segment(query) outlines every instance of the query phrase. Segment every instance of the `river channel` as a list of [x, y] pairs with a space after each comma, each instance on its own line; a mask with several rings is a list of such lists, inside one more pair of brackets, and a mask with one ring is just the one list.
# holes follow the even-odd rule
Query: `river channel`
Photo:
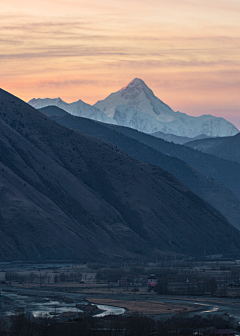
[[[38, 290], [39, 291], [33, 290], [22, 290], [19, 292], [15, 290], [3, 290], [1, 293], [3, 298], [5, 298], [5, 302], [1, 304], [1, 314], [5, 315], [9, 315], [22, 308], [26, 312], [32, 313], [34, 317], [38, 317], [43, 316], [48, 317], [59, 316], [64, 313], [80, 313], [84, 311], [80, 309], [76, 306], [78, 305], [83, 306], [89, 304], [84, 298], [83, 295], [77, 293], [55, 292], [53, 293], [48, 291]], [[92, 316], [97, 317], [101, 317], [109, 315], [117, 315], [124, 314], [125, 310], [124, 308], [117, 307], [105, 305], [97, 305], [98, 311]]]
[[[89, 303], [84, 297], [85, 294], [68, 290], [48, 290], [41, 288], [30, 289], [22, 288], [5, 288], [2, 291], [2, 296], [8, 299], [0, 306], [1, 314], [9, 315], [18, 309], [22, 308], [27, 312], [31, 312], [35, 317], [40, 316], [46, 316], [50, 317], [60, 315], [64, 313], [78, 313], [82, 312], [81, 308], [85, 305], [89, 305]], [[240, 323], [240, 299], [232, 299], [218, 298], [214, 299], [208, 298], [200, 298], [160, 296], [151, 297], [151, 301], [162, 303], [184, 306], [187, 304], [196, 306], [196, 310], [188, 313], [188, 316], [199, 315], [205, 316], [217, 314], [222, 315], [226, 315], [235, 319], [235, 323]], [[114, 315], [124, 314], [126, 310], [123, 308], [114, 306], [99, 304], [95, 304], [96, 312], [94, 311], [92, 315], [96, 317], [101, 317], [113, 314]], [[160, 315], [158, 316], [164, 318], [171, 317], [171, 313]], [[126, 301], [131, 298], [126, 297]], [[146, 297], [146, 303], [148, 301]]]

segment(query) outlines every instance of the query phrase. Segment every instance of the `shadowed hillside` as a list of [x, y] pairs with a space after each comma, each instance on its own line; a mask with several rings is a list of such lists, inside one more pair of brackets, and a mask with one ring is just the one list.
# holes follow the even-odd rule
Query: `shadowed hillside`
[[73, 131], [57, 124], [41, 113], [5, 91], [0, 90], [0, 168], [1, 172], [0, 189], [1, 200], [0, 207], [0, 252], [1, 260], [23, 259], [27, 260], [66, 259], [90, 260], [118, 258], [133, 258], [139, 255], [146, 257], [165, 252], [192, 255], [200, 255], [220, 253], [239, 253], [240, 243], [240, 233], [228, 223], [222, 215], [194, 194], [171, 175], [160, 168], [136, 161], [120, 151], [114, 146], [85, 134]]
[[214, 139], [214, 138], [198, 140], [192, 141], [186, 144], [186, 146], [209, 154], [215, 155], [221, 158], [234, 161], [240, 163], [240, 134], [237, 134], [237, 135], [229, 137], [225, 137]]
[[[205, 175], [198, 170], [192, 167], [183, 161], [173, 156], [163, 154], [159, 151], [161, 147], [157, 150], [146, 145], [147, 141], [151, 144], [157, 145], [154, 140], [149, 136], [128, 128], [116, 127], [113, 129], [108, 125], [84, 118], [76, 117], [69, 115], [62, 117], [56, 117], [52, 116], [52, 119], [65, 126], [82, 131], [90, 135], [98, 137], [115, 145], [121, 150], [138, 160], [158, 166], [172, 174], [180, 181], [200, 197], [209, 203], [226, 217], [230, 223], [240, 230], [240, 200], [236, 195], [221, 184]], [[129, 136], [134, 135], [138, 140], [132, 138], [123, 134], [124, 130]], [[215, 169], [218, 169], [219, 174], [221, 174], [221, 166], [217, 167], [215, 163]], [[231, 181], [232, 176], [228, 177]], [[213, 159], [211, 155], [209, 159]], [[140, 142], [142, 139], [144, 143]]]

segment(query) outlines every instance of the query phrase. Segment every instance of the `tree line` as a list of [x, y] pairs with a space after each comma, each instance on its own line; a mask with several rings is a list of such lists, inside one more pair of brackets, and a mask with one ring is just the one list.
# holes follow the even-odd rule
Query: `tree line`
[[78, 282], [82, 280], [82, 273], [80, 272], [67, 272], [69, 273], [62, 272], [54, 274], [49, 274], [48, 272], [42, 273], [30, 272], [32, 273], [26, 274], [11, 271], [7, 271], [5, 274], [5, 280], [9, 282], [29, 283], [33, 284], [34, 283], [40, 284], [53, 283]]
[[83, 316], [73, 321], [62, 323], [58, 322], [55, 318], [34, 318], [21, 310], [10, 317], [9, 324], [0, 318], [0, 335], [5, 336], [91, 336], [177, 336], [208, 335], [209, 331], [213, 329], [229, 329], [233, 328], [233, 318], [224, 318], [218, 315], [210, 316], [206, 318], [197, 315], [193, 317], [189, 318], [179, 315], [173, 317], [166, 320], [161, 319], [157, 320], [143, 315], [119, 316], [111, 316], [100, 318], [94, 318], [90, 316]]

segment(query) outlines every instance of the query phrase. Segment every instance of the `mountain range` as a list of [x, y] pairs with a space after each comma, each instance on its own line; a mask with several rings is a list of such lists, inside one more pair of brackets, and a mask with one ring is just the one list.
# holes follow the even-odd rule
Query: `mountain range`
[[30, 105], [38, 109], [46, 106], [55, 105], [74, 115], [83, 117], [111, 124], [129, 127], [145, 133], [149, 133], [162, 132], [166, 134], [172, 134], [178, 136], [193, 138], [202, 134], [213, 137], [218, 136], [232, 136], [239, 132], [236, 127], [225, 119], [216, 117], [209, 115], [204, 115], [199, 117], [195, 117], [179, 112], [175, 112], [167, 105], [154, 95], [153, 91], [140, 79], [136, 78], [128, 84], [128, 85], [116, 92], [111, 94], [103, 100], [99, 101], [93, 106], [84, 103], [80, 100], [71, 104], [67, 104], [59, 98], [55, 99], [51, 99], [47, 98], [43, 99], [33, 99], [29, 101]]
[[176, 144], [185, 144], [189, 142], [191, 142], [195, 140], [199, 140], [209, 138], [207, 135], [202, 134], [197, 136], [193, 138], [178, 136], [171, 134], [166, 134], [162, 132], [158, 131], [159, 132], [155, 132], [151, 134], [149, 134], [155, 137], [163, 139], [169, 142], [172, 142]]
[[109, 123], [118, 124], [113, 119], [108, 117], [108, 116], [98, 109], [90, 105], [85, 103], [81, 100], [79, 100], [70, 104], [69, 104], [65, 102], [59, 98], [53, 99], [47, 98], [43, 99], [37, 98], [39, 99], [33, 99], [28, 102], [30, 105], [38, 109], [41, 108], [49, 106], [55, 106], [74, 115], [84, 117], [95, 120], [100, 121], [107, 123]]
[[230, 137], [209, 138], [209, 139], [197, 139], [186, 144], [189, 147], [202, 152], [212, 154], [221, 158], [234, 161], [240, 163], [240, 134], [237, 134], [237, 135]]
[[45, 115], [4, 90], [0, 90], [0, 218], [0, 260], [104, 260], [129, 259], [139, 257], [147, 258], [158, 255], [186, 255], [196, 256], [214, 254], [238, 255], [240, 250], [240, 232], [236, 229], [213, 207], [197, 196], [172, 175], [160, 168], [137, 160], [120, 151], [117, 147], [103, 140], [63, 126], [52, 120]]
[[[52, 119], [65, 126], [89, 134], [107, 141], [111, 143], [124, 152], [138, 160], [158, 166], [172, 174], [192, 191], [209, 203], [226, 217], [231, 224], [240, 230], [240, 198], [224, 186], [219, 182], [207, 176], [198, 169], [192, 167], [199, 162], [205, 163], [200, 167], [204, 171], [212, 171], [218, 177], [225, 178], [225, 174], [230, 174], [231, 177], [224, 180], [225, 184], [231, 189], [232, 184], [236, 187], [234, 189], [240, 197], [239, 189], [240, 185], [234, 173], [237, 165], [240, 170], [240, 165], [230, 162], [226, 166], [226, 161], [204, 154], [199, 153], [193, 150], [167, 143], [165, 141], [156, 139], [148, 135], [129, 128], [117, 126], [113, 126], [87, 119], [70, 115], [60, 116], [58, 112], [56, 116], [51, 115]], [[183, 159], [175, 157], [176, 153]], [[182, 161], [187, 158], [189, 163]], [[45, 108], [39, 110], [45, 113]], [[193, 157], [193, 163], [190, 162]], [[52, 108], [48, 107], [49, 111]], [[228, 171], [225, 170], [228, 166]]]
[[106, 124], [107, 127], [112, 129], [122, 134], [138, 141], [149, 147], [151, 147], [159, 152], [166, 155], [177, 158], [183, 161], [193, 168], [203, 173], [207, 178], [211, 178], [222, 184], [227, 188], [233, 192], [240, 198], [240, 163], [220, 158], [214, 155], [203, 153], [188, 147], [172, 143], [135, 130], [130, 128], [122, 127], [114, 125], [110, 125]]

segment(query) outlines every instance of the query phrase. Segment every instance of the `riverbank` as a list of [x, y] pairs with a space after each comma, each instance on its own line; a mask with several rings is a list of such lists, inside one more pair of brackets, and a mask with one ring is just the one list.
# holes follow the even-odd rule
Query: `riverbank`
[[[167, 318], [179, 314], [187, 316], [192, 316], [195, 314], [203, 315], [216, 314], [222, 315], [226, 313], [240, 323], [240, 299], [224, 298], [181, 296], [160, 295], [154, 292], [149, 292], [146, 287], [139, 287], [139, 291], [135, 292], [119, 287], [115, 287], [109, 288], [102, 284], [80, 283], [74, 283], [65, 285], [63, 284], [54, 284], [42, 286], [31, 285], [11, 284], [11, 286], [2, 286], [2, 291], [4, 295], [10, 299], [8, 303], [13, 311], [20, 307], [32, 312], [37, 316], [47, 314], [54, 311], [60, 314], [69, 312], [84, 313], [83, 306], [89, 303], [96, 305], [89, 308], [89, 312], [96, 310], [96, 315], [104, 316], [102, 311], [97, 311], [96, 308], [101, 309], [99, 305], [105, 306], [107, 314], [125, 314], [130, 315], [136, 313], [147, 315], [156, 318]], [[110, 307], [114, 307], [113, 311]]]

